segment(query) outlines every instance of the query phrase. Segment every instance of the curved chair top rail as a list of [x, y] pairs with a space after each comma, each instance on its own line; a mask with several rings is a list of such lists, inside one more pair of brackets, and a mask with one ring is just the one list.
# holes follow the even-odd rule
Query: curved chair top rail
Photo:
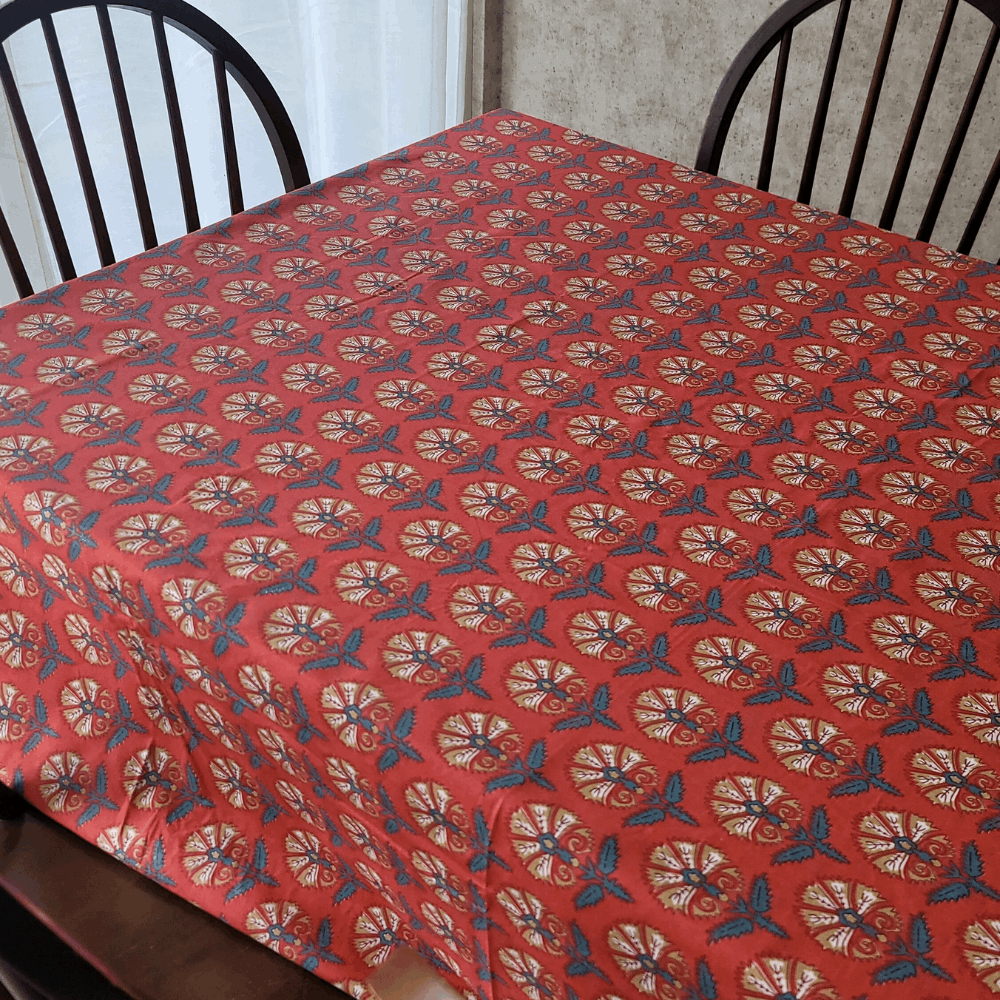
[[[116, 44], [108, 11], [109, 6], [150, 15], [165, 99], [187, 231], [200, 228], [191, 169], [164, 24], [169, 24], [198, 43], [212, 56], [222, 133], [230, 207], [234, 214], [244, 209], [227, 79], [227, 73], [237, 81], [256, 113], [271, 143], [286, 191], [301, 187], [310, 182], [304, 157], [292, 122], [274, 87], [249, 53], [216, 22], [184, 0], [145, 0], [141, 2], [95, 2], [91, 0], [15, 0], [0, 8], [0, 43], [30, 23], [41, 22], [84, 193], [101, 264], [106, 267], [115, 260], [52, 15], [69, 9], [92, 8], [96, 11], [109, 71], [144, 247], [150, 249], [158, 244]], [[67, 280], [76, 274], [47, 180], [6, 55], [0, 47], [0, 82], [6, 97], [62, 278]], [[0, 244], [21, 297], [32, 293], [31, 285], [5, 218], [0, 211]]]
[[[696, 160], [697, 169], [717, 174], [728, 133], [741, 99], [758, 69], [774, 49], [780, 44], [757, 186], [768, 191], [792, 34], [796, 25], [837, 0], [789, 0], [772, 13], [741, 49], [721, 82], [709, 111]], [[929, 240], [1000, 37], [1000, 0], [962, 0], [992, 20], [993, 24], [916, 238]], [[879, 223], [880, 228], [891, 229], [935, 81], [960, 0], [948, 0], [942, 18]], [[889, 10], [839, 208], [843, 216], [851, 213], [903, 0], [893, 0]], [[802, 203], [810, 201], [828, 109], [852, 0], [841, 0], [820, 88], [797, 197]], [[998, 153], [958, 248], [961, 253], [969, 253], [1000, 178], [1000, 157]]]

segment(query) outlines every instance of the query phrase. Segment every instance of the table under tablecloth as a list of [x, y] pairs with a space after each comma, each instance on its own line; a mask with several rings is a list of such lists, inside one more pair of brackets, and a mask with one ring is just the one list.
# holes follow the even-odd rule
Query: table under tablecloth
[[1000, 654], [1000, 513], [1000, 273], [996, 267], [517, 114], [498, 111], [108, 268], [6, 307], [0, 325], [0, 777], [79, 835], [326, 979], [353, 989], [397, 947], [414, 946], [472, 998], [823, 1000], [1000, 992]]

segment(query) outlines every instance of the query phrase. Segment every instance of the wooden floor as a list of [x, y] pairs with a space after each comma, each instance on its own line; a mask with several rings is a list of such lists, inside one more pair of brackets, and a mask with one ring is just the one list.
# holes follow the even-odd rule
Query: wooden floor
[[[0, 886], [134, 1000], [324, 1000], [349, 1000], [347, 995], [124, 865], [31, 808], [21, 818], [0, 821]], [[0, 1000], [9, 1000], [9, 995], [0, 985]]]

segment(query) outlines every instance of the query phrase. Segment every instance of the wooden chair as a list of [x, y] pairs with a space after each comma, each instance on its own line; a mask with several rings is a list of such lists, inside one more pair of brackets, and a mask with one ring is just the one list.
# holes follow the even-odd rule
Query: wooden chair
[[[200, 228], [191, 169], [164, 24], [172, 25], [204, 47], [213, 59], [230, 206], [234, 214], [244, 209], [227, 78], [227, 72], [239, 84], [259, 117], [272, 146], [286, 191], [306, 185], [309, 180], [305, 161], [293, 125], [275, 89], [246, 50], [214, 21], [183, 0], [129, 0], [111, 5], [150, 15], [167, 111], [187, 232]], [[96, 8], [143, 244], [149, 250], [158, 244], [129, 105], [107, 4], [82, 0], [12, 0], [0, 9], [0, 44], [35, 20], [41, 24], [76, 160], [101, 266], [113, 264], [115, 257], [52, 16], [55, 12], [85, 7]], [[62, 279], [76, 277], [66, 239], [7, 57], [0, 46], [0, 79]], [[5, 216], [0, 210], [0, 245], [20, 297], [28, 296], [33, 290]]]
[[[728, 132], [741, 99], [756, 71], [774, 48], [780, 44], [756, 187], [765, 191], [769, 188], [788, 61], [794, 27], [835, 0], [787, 0], [766, 20], [738, 54], [719, 87], [708, 116], [696, 161], [696, 168], [717, 175]], [[926, 68], [878, 225], [884, 229], [892, 229], [903, 190], [959, 2], [969, 3], [993, 23], [915, 238], [929, 242], [1000, 38], [1000, 0], [948, 0]], [[875, 64], [838, 211], [840, 215], [851, 216], [903, 0], [892, 0]], [[810, 202], [832, 92], [852, 0], [841, 0], [824, 70], [797, 196], [799, 202]], [[1000, 153], [985, 178], [985, 183], [957, 248], [960, 253], [970, 252], [1000, 179]]]

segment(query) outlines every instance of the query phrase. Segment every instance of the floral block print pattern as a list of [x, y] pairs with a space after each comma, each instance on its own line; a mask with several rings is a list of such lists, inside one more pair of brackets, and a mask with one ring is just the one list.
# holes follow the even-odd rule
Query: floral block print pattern
[[367, 975], [399, 948], [414, 947], [471, 1000], [832, 1000], [1000, 994], [1000, 272], [996, 267], [502, 110], [5, 309], [0, 322], [0, 777], [85, 839], [359, 998]]

